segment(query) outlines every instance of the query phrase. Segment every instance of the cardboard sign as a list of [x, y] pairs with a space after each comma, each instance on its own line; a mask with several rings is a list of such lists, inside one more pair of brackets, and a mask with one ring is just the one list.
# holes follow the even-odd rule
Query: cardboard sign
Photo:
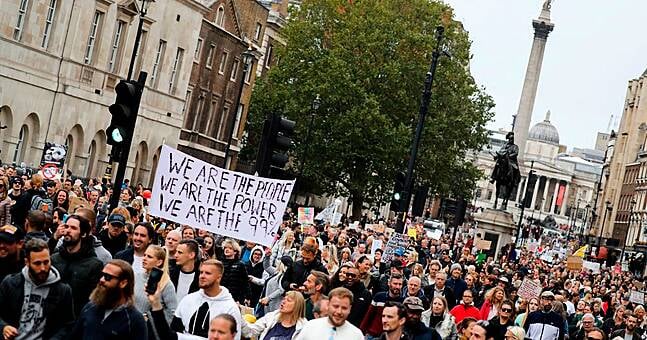
[[583, 261], [583, 269], [592, 271], [593, 274], [597, 274], [600, 273], [600, 263], [588, 261], [584, 260], [586, 261]]
[[645, 292], [641, 291], [631, 290], [630, 293], [629, 301], [633, 303], [640, 304], [644, 304], [645, 302]]
[[442, 236], [443, 232], [439, 229], [435, 229], [431, 231], [428, 230], [426, 233], [427, 237], [434, 240], [440, 240]]
[[314, 207], [299, 207], [298, 210], [298, 223], [301, 224], [314, 224]]
[[385, 229], [385, 225], [381, 223], [379, 224], [375, 224], [367, 225], [366, 228], [372, 230], [377, 233], [384, 233]]
[[527, 300], [539, 297], [543, 289], [542, 285], [527, 278], [523, 280], [523, 281], [520, 287], [519, 287], [517, 295]]
[[477, 249], [482, 250], [490, 250], [491, 245], [491, 241], [487, 240], [477, 240], [476, 245]]
[[583, 260], [581, 257], [577, 256], [569, 256], [567, 259], [567, 266], [568, 270], [574, 270], [578, 271], [582, 269], [583, 265]]
[[415, 239], [416, 239], [417, 235], [417, 230], [413, 227], [409, 227], [408, 230], [407, 235], [412, 238]]
[[294, 185], [295, 181], [279, 180], [259, 177], [220, 168], [164, 145], [161, 151], [150, 202], [151, 215], [237, 239], [270, 246], [279, 227]]
[[378, 249], [381, 249], [383, 244], [382, 240], [376, 239], [374, 240], [373, 241], [371, 247], [371, 255], [375, 255], [375, 251]]
[[389, 262], [393, 259], [394, 253], [396, 249], [402, 249], [403, 251], [407, 248], [409, 244], [408, 240], [408, 236], [403, 234], [397, 233], [393, 233], [388, 241], [382, 257], [382, 262]]

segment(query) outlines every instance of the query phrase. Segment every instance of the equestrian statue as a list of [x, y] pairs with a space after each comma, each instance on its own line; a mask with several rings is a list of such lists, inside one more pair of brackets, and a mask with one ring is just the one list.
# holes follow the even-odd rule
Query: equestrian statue
[[505, 211], [507, 208], [508, 201], [515, 189], [518, 185], [521, 177], [517, 157], [519, 152], [519, 148], [514, 142], [514, 132], [509, 132], [506, 136], [507, 143], [494, 154], [492, 154], [496, 163], [491, 175], [490, 180], [491, 183], [496, 183], [496, 195], [493, 208], [497, 210], [497, 204], [499, 199], [502, 199], [500, 208]]

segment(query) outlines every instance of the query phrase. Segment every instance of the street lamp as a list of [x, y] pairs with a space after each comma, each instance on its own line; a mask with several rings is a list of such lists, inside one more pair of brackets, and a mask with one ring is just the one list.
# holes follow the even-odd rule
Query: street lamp
[[569, 228], [567, 234], [567, 243], [569, 238], [570, 238], [571, 230], [575, 228], [576, 224], [577, 217], [579, 210], [579, 206], [581, 202], [581, 199], [578, 198], [576, 208], [573, 214], [572, 213], [573, 217], [571, 221], [571, 225], [567, 228]]
[[581, 242], [584, 238], [584, 231], [585, 231], [588, 220], [588, 214], [589, 210], [591, 207], [591, 205], [587, 203], [586, 208], [584, 219], [582, 223], [581, 222], [580, 236], [580, 240]]
[[[223, 168], [228, 168], [227, 163], [230, 151], [231, 144], [233, 138], [236, 119], [238, 115], [238, 111], [245, 82], [246, 77], [247, 79], [248, 72], [250, 72], [251, 66], [255, 57], [251, 46], [249, 46], [247, 50], [242, 53], [243, 71], [238, 92], [235, 110], [230, 126], [227, 143], [224, 154]], [[242, 110], [241, 113], [242, 116]]]
[[625, 234], [620, 260], [621, 266], [624, 259], [625, 250], [628, 236], [631, 227], [631, 223], [633, 215], [634, 208], [636, 204], [636, 203], [635, 199], [632, 199], [630, 203], [630, 208], [628, 220], [627, 227]]
[[607, 212], [611, 210], [612, 209], [611, 204], [613, 204], [609, 201], [606, 201], [605, 203], [606, 207], [603, 218], [602, 225], [600, 229], [600, 233], [599, 234], [597, 247], [598, 249], [598, 253], [599, 255], [601, 244], [602, 236], [606, 222], [606, 220]]
[[[309, 151], [309, 142], [311, 130], [314, 123], [315, 116], [320, 107], [321, 103], [321, 99], [318, 93], [312, 103], [310, 113], [310, 122], [306, 131], [306, 135], [304, 141], [303, 140], [304, 149], [300, 166], [299, 173], [298, 177], [300, 182], [303, 183], [303, 179], [302, 177], [306, 162], [307, 158], [307, 155]], [[308, 206], [309, 202], [309, 197], [306, 193], [305, 198], [305, 206]]]
[[131, 57], [128, 73], [127, 80], [131, 80], [132, 74], [134, 67], [135, 61], [139, 53], [139, 48], [143, 27], [144, 18], [146, 15], [150, 4], [156, 0], [141, 0], [141, 3], [139, 17], [140, 15], [137, 32]]

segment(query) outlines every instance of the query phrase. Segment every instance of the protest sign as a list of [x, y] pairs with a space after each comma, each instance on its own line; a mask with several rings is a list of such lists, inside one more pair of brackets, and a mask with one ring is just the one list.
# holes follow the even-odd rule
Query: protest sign
[[438, 229], [435, 229], [431, 230], [427, 230], [426, 234], [428, 238], [430, 238], [436, 240], [440, 240], [442, 236], [442, 230]]
[[367, 225], [367, 227], [365, 228], [372, 230], [377, 233], [384, 233], [385, 229], [385, 225], [380, 223], [381, 224], [373, 224]]
[[408, 229], [407, 235], [412, 238], [415, 239], [416, 239], [417, 235], [417, 231], [415, 227], [411, 226]]
[[645, 302], [645, 292], [641, 291], [631, 290], [630, 294], [629, 301], [636, 304], [644, 304]]
[[396, 249], [402, 249], [404, 252], [409, 245], [408, 236], [403, 234], [397, 233], [393, 233], [388, 241], [382, 257], [382, 262], [389, 262], [392, 260], [394, 253]]
[[491, 246], [491, 241], [487, 240], [477, 240], [476, 245], [477, 249], [482, 250], [489, 250]]
[[299, 207], [298, 210], [298, 223], [301, 224], [314, 224], [314, 208], [312, 207]]
[[581, 257], [577, 256], [569, 256], [567, 259], [567, 266], [568, 270], [581, 270], [583, 265], [583, 260]]
[[280, 224], [294, 185], [294, 181], [263, 178], [220, 168], [178, 151], [167, 146], [163, 146], [161, 152], [154, 183], [150, 206], [152, 215], [176, 222], [207, 230], [217, 234], [270, 246]]
[[371, 248], [371, 255], [375, 255], [375, 251], [382, 248], [382, 244], [383, 244], [382, 240], [376, 239], [372, 241]]
[[600, 272], [600, 264], [596, 262], [587, 261], [583, 261], [583, 268], [587, 271], [591, 270], [593, 274], [601, 273]]
[[542, 285], [527, 278], [523, 280], [523, 281], [520, 287], [519, 287], [517, 295], [527, 300], [539, 297], [542, 291]]

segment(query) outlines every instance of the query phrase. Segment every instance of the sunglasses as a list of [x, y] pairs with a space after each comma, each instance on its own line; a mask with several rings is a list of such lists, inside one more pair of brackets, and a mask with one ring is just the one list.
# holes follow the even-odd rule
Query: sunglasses
[[501, 310], [502, 312], [511, 313], [512, 311], [512, 309], [506, 308], [502, 308]]
[[357, 275], [353, 273], [346, 273], [346, 276], [349, 278], [353, 278], [357, 277]]
[[596, 338], [591, 336], [587, 336], [586, 339], [587, 340], [603, 340], [603, 338]]
[[103, 272], [102, 271], [101, 276], [105, 281], [110, 281], [114, 279], [118, 279], [119, 277], [113, 275], [108, 273]]

